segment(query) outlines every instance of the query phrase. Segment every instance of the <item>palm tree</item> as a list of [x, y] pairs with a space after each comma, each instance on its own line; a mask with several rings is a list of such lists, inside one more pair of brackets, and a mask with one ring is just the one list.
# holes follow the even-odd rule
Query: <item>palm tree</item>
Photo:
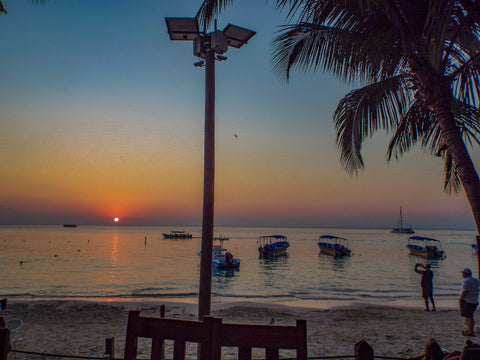
[[298, 0], [291, 5], [290, 14], [298, 14], [299, 24], [285, 26], [274, 42], [274, 66], [287, 80], [292, 69], [321, 69], [332, 72], [347, 82], [360, 81], [364, 86], [347, 94], [339, 103], [333, 117], [337, 133], [337, 144], [341, 150], [341, 162], [348, 172], [355, 173], [364, 168], [361, 152], [363, 140], [382, 128], [393, 133], [387, 152], [388, 160], [400, 157], [417, 143], [432, 155], [443, 156], [445, 160], [445, 191], [457, 191], [462, 184], [472, 209], [477, 229], [480, 234], [480, 181], [465, 144], [479, 143], [480, 123], [480, 112], [477, 106], [480, 90], [480, 41], [480, 4], [472, 0], [418, 0], [414, 2], [406, 0], [326, 0], [322, 1]]
[[[2, 13], [7, 14], [7, 12], [1, 0], [0, 1], [0, 16]], [[31, 0], [32, 3], [37, 4], [44, 4], [45, 2], [45, 0]]]
[[2, 13], [7, 14], [7, 12], [2, 2], [0, 0], [0, 16]]
[[[359, 82], [362, 87], [348, 93], [339, 103], [333, 117], [337, 135], [337, 144], [341, 151], [341, 163], [349, 173], [356, 173], [365, 167], [361, 152], [363, 141], [382, 128], [392, 134], [387, 153], [388, 160], [400, 157], [418, 144], [430, 154], [443, 157], [445, 161], [445, 191], [456, 192], [462, 185], [470, 204], [477, 229], [480, 235], [480, 181], [466, 145], [480, 144], [480, 111], [477, 106], [480, 92], [480, 3], [472, 0], [277, 0], [277, 8], [288, 8], [288, 18], [296, 23], [283, 26], [274, 41], [274, 67], [282, 78], [288, 80], [292, 70], [321, 70], [331, 72], [348, 83]], [[204, 15], [207, 21], [230, 0], [206, 0], [207, 5]], [[480, 274], [480, 253], [478, 258]]]

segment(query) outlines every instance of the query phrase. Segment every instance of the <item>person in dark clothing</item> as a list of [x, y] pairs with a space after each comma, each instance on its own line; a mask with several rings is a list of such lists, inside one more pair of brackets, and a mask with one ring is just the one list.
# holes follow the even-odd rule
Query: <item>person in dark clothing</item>
[[[433, 297], [433, 272], [430, 268], [430, 264], [422, 265], [424, 264], [416, 263], [414, 270], [415, 272], [422, 275], [421, 279], [422, 295], [424, 299], [425, 303], [425, 311], [429, 311], [429, 304], [428, 300], [429, 298], [432, 305], [432, 311], [435, 311], [436, 309]], [[423, 267], [425, 270], [419, 270], [418, 267]]]
[[[461, 357], [462, 351], [454, 351], [449, 353], [442, 348], [435, 339], [429, 338], [426, 343], [424, 353], [416, 356], [407, 357], [404, 359], [413, 360], [459, 360]], [[479, 345], [471, 343], [466, 345], [469, 347], [475, 347]]]

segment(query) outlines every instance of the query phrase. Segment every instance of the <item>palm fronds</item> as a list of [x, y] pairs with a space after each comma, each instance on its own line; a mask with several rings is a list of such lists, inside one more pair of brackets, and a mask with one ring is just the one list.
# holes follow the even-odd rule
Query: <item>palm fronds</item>
[[404, 80], [402, 76], [396, 76], [382, 81], [374, 83], [362, 88], [354, 90], [347, 94], [339, 103], [333, 117], [337, 134], [337, 145], [341, 151], [341, 162], [348, 173], [355, 173], [359, 170], [364, 168], [364, 163], [361, 154], [361, 149], [364, 139], [373, 135], [378, 129], [382, 128], [387, 130], [396, 128], [400, 118], [410, 102], [411, 94], [407, 91], [405, 91]]
[[202, 27], [208, 27], [212, 22], [217, 15], [226, 7], [235, 2], [235, 0], [204, 0], [196, 16], [197, 19]]
[[2, 2], [0, 0], [0, 16], [2, 13], [7, 14], [7, 12]]

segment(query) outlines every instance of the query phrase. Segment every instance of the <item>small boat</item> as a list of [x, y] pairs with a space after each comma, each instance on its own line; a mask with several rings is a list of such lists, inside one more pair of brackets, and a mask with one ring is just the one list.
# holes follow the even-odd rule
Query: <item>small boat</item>
[[[232, 254], [228, 250], [223, 247], [223, 242], [229, 240], [229, 238], [220, 236], [213, 238], [212, 257], [212, 267], [219, 269], [238, 269], [240, 265], [240, 261], [238, 258], [234, 258]], [[199, 250], [197, 255], [201, 256], [201, 250]]]
[[339, 258], [346, 256], [351, 256], [351, 251], [347, 245], [347, 239], [339, 237], [332, 235], [323, 235], [319, 237], [319, 242], [317, 243], [322, 253], [334, 256], [334, 257]]
[[67, 228], [73, 227], [77, 227], [77, 225], [75, 224], [63, 224], [63, 227], [69, 227]]
[[288, 241], [286, 236], [280, 235], [272, 235], [268, 236], [261, 236], [258, 241], [259, 245], [258, 249], [260, 258], [271, 258], [279, 256], [287, 255], [286, 250], [290, 245]]
[[164, 240], [165, 239], [188, 239], [192, 238], [192, 234], [188, 233], [187, 233], [184, 231], [171, 231], [171, 233], [169, 234], [163, 233]]
[[444, 251], [442, 250], [440, 241], [436, 239], [426, 237], [418, 236], [411, 236], [408, 240], [407, 248], [408, 248], [411, 254], [424, 257], [430, 259], [443, 259], [445, 255]]
[[402, 207], [400, 207], [400, 208], [399, 227], [393, 228], [391, 232], [393, 233], [406, 234], [414, 234], [415, 232], [411, 226], [403, 228], [403, 224]]

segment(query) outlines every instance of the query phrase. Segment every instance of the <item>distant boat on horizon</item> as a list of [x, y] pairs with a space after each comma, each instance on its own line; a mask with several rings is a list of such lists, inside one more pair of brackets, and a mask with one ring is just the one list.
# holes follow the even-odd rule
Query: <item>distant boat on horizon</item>
[[77, 227], [77, 225], [75, 224], [63, 224], [63, 227]]
[[415, 232], [411, 226], [403, 228], [403, 220], [402, 207], [400, 207], [400, 208], [399, 227], [393, 228], [391, 232], [393, 233], [406, 234], [414, 234]]
[[177, 231], [173, 230], [172, 232], [168, 234], [164, 233], [163, 234], [164, 239], [191, 239], [193, 235], [184, 231]]

